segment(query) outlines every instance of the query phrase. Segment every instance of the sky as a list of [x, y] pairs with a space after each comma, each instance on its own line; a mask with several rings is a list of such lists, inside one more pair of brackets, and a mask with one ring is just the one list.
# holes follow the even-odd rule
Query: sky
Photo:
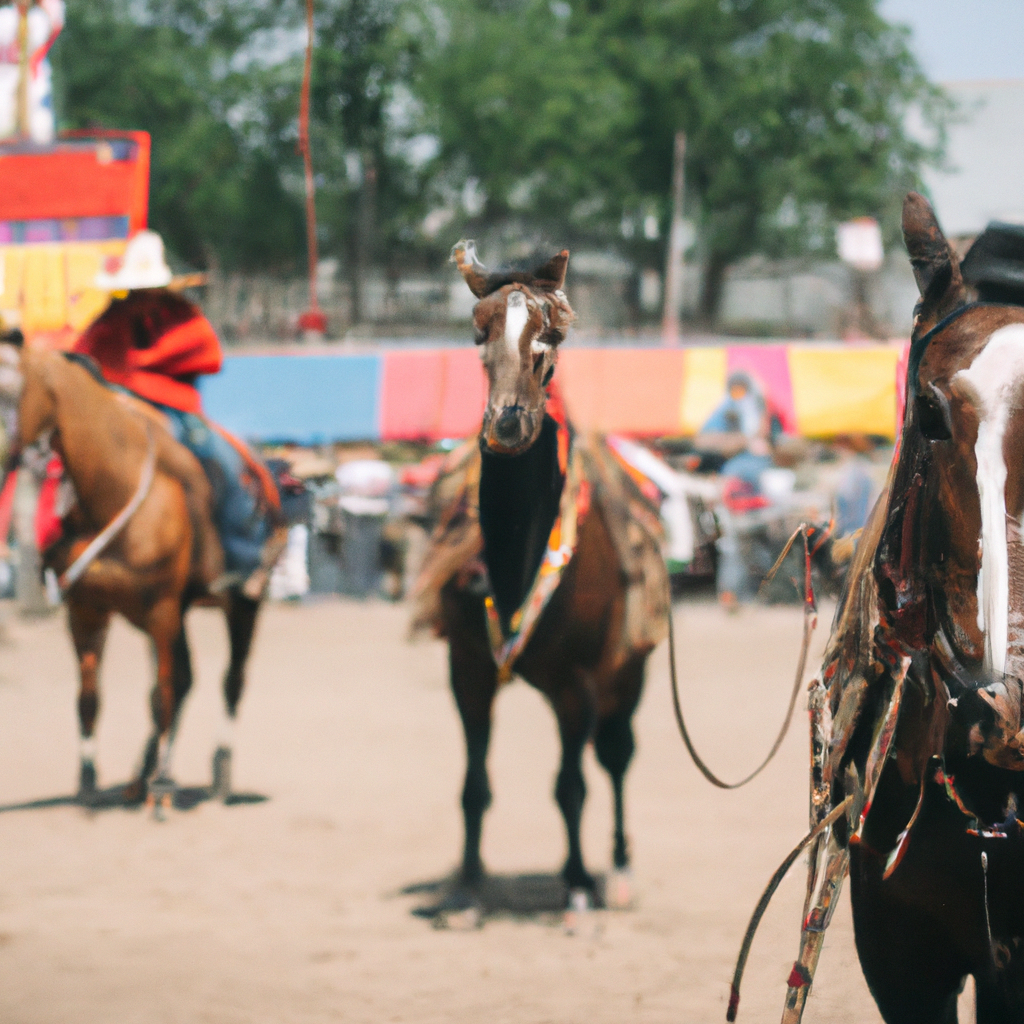
[[1024, 79], [1024, 0], [881, 0], [880, 11], [888, 21], [908, 24], [912, 30], [912, 48], [930, 79], [939, 82], [969, 80]]

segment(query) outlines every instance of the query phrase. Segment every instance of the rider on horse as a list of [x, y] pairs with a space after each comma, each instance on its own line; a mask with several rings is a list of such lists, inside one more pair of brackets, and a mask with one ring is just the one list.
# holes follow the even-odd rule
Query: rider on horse
[[164, 415], [171, 434], [197, 457], [209, 477], [214, 495], [214, 519], [224, 549], [226, 574], [216, 584], [217, 590], [242, 583], [245, 595], [254, 599], [260, 597], [279, 548], [274, 528], [280, 513], [280, 499], [270, 473], [242, 442], [204, 417], [196, 378], [220, 371], [223, 355], [215, 330], [199, 309], [171, 287], [173, 275], [165, 260], [163, 242], [156, 232], [142, 230], [131, 239], [122, 259], [109, 263], [96, 278], [96, 286], [111, 293], [111, 301], [103, 313], [88, 327], [74, 346], [73, 352], [96, 360], [106, 380], [155, 406]]

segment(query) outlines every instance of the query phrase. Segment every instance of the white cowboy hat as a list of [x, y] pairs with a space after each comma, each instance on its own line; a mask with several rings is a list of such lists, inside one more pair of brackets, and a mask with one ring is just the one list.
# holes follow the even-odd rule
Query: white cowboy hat
[[167, 287], [170, 283], [173, 275], [165, 260], [163, 240], [157, 233], [149, 230], [141, 230], [130, 240], [122, 256], [109, 258], [95, 280], [95, 287], [105, 291], [123, 291], [138, 289]]

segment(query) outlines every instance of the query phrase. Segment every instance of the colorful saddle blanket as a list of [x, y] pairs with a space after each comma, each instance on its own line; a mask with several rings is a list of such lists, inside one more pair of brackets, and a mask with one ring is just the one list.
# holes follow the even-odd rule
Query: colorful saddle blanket
[[[509, 678], [515, 660], [523, 650], [575, 551], [579, 527], [593, 506], [599, 507], [613, 539], [627, 586], [625, 622], [619, 650], [620, 661], [639, 650], [650, 650], [666, 635], [669, 594], [667, 572], [661, 551], [663, 532], [657, 510], [626, 467], [600, 437], [574, 434], [563, 421], [560, 430], [559, 454], [565, 479], [559, 508], [538, 573], [520, 609], [512, 616], [508, 632], [503, 631], [492, 597], [485, 597], [492, 652], [502, 680]], [[451, 580], [465, 589], [487, 586], [483, 560], [483, 538], [479, 523], [479, 486], [481, 455], [476, 437], [452, 452], [435, 485], [435, 505], [439, 518], [414, 589], [413, 631], [429, 627], [439, 636], [445, 635], [439, 594]]]

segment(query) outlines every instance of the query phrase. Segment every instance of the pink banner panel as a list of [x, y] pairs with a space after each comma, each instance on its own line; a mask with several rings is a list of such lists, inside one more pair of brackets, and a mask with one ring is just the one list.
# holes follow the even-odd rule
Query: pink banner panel
[[385, 353], [381, 405], [381, 435], [384, 440], [411, 439], [436, 440], [441, 438], [470, 436], [479, 429], [486, 397], [486, 383], [478, 353], [474, 347], [404, 352]]
[[740, 370], [748, 372], [762, 388], [775, 413], [780, 417], [785, 433], [796, 434], [797, 425], [790, 372], [786, 346], [781, 344], [764, 345], [747, 345], [727, 346], [727, 367], [729, 373]]
[[658, 436], [677, 433], [679, 429], [683, 360], [683, 350], [606, 348], [587, 349], [568, 347], [561, 352], [556, 376], [561, 384], [570, 416], [579, 428], [610, 433], [620, 432], [640, 436]]

